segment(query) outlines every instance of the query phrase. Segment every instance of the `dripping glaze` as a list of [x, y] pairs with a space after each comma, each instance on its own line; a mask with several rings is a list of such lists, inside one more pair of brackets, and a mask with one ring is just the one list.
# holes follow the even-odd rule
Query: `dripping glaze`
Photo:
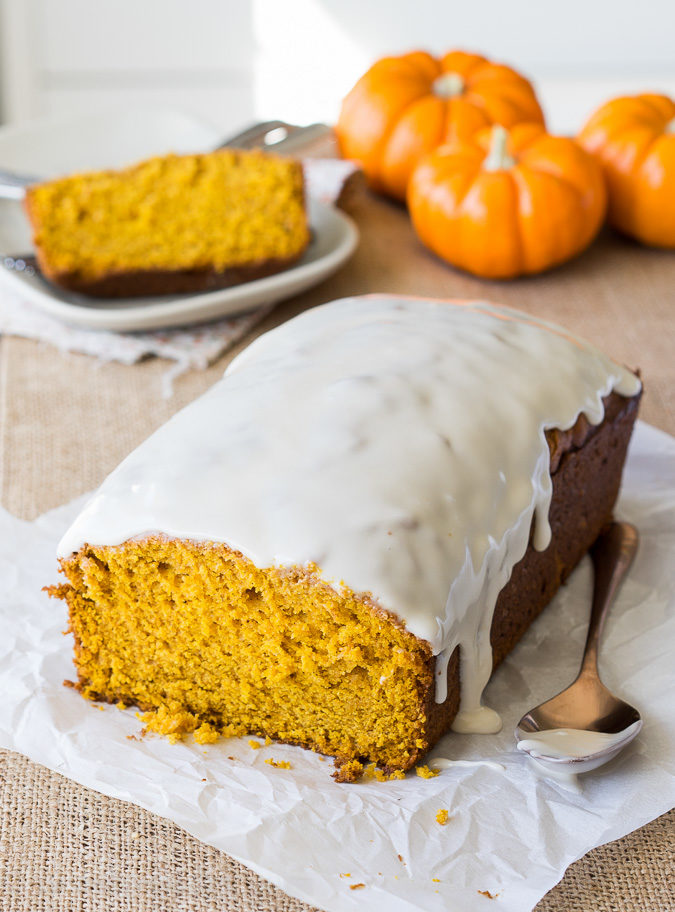
[[496, 598], [525, 552], [534, 521], [534, 547], [544, 550], [551, 537], [548, 515], [552, 487], [545, 429], [568, 430], [582, 413], [592, 425], [603, 419], [603, 397], [614, 391], [629, 397], [640, 390], [639, 378], [562, 329], [513, 310], [481, 302], [437, 301], [380, 295], [346, 298], [308, 311], [257, 339], [232, 362], [221, 380], [152, 435], [111, 474], [62, 539], [58, 555], [66, 558], [85, 544], [114, 545], [155, 532], [174, 538], [227, 543], [261, 567], [317, 565], [327, 583], [370, 595], [429, 645], [437, 658], [436, 701], [445, 701], [447, 661], [457, 645], [461, 650], [461, 706], [454, 728], [494, 732], [501, 724], [497, 714], [482, 705], [481, 696], [493, 668], [489, 635]]

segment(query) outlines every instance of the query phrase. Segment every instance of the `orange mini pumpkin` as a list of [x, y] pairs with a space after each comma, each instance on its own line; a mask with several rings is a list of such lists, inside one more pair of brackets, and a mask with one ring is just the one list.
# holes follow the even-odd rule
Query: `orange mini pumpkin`
[[477, 130], [498, 122], [508, 127], [524, 121], [544, 123], [543, 115], [531, 84], [522, 76], [507, 66], [492, 63], [481, 56], [453, 50], [439, 59], [420, 51], [378, 60], [357, 83], [344, 100], [336, 129], [342, 156], [359, 162], [372, 188], [404, 200], [410, 174], [421, 157], [443, 143], [455, 138], [467, 138]]
[[638, 96], [617, 98], [600, 107], [591, 117], [579, 135], [578, 141], [602, 163], [608, 184], [609, 196], [608, 219], [615, 228], [649, 245], [675, 249], [675, 101], [665, 95], [643, 94]]
[[421, 240], [438, 255], [455, 266], [485, 278], [513, 278], [520, 275], [538, 273], [572, 258], [588, 245], [601, 227], [606, 207], [606, 191], [601, 169], [597, 162], [572, 139], [548, 135], [539, 124], [518, 125], [509, 132], [499, 125], [478, 133], [472, 140], [450, 144], [431, 153], [419, 163], [409, 182], [408, 203], [414, 227]]

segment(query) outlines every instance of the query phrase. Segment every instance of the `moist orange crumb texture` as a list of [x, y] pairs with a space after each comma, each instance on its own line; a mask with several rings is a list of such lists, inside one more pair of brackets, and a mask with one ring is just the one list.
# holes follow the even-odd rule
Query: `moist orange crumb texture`
[[319, 578], [316, 568], [285, 570], [256, 568], [251, 561], [222, 545], [192, 543], [154, 537], [114, 547], [88, 547], [61, 564], [69, 582], [51, 589], [51, 594], [67, 600], [81, 690], [86, 697], [133, 703], [148, 713], [142, 718], [148, 728], [176, 738], [189, 731], [205, 744], [218, 732], [228, 735], [252, 734], [305, 745], [363, 770], [358, 760], [374, 762], [389, 772], [410, 768], [426, 751], [424, 696], [432, 683], [430, 648], [365, 599], [345, 590], [339, 594]]
[[309, 232], [304, 205], [302, 168], [298, 162], [254, 151], [221, 150], [210, 154], [156, 157], [124, 170], [78, 174], [37, 185], [27, 191], [26, 205], [34, 230], [34, 242], [44, 267], [49, 273], [75, 275], [83, 279], [147, 270], [213, 269], [217, 271], [271, 260], [296, 258], [308, 244]]

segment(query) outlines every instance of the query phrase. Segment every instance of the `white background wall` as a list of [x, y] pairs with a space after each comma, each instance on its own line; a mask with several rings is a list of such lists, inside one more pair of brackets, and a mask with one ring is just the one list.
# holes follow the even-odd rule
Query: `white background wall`
[[137, 103], [172, 105], [197, 112], [227, 133], [259, 117], [280, 117], [299, 122], [334, 119], [342, 96], [376, 56], [421, 47], [440, 52], [456, 47], [475, 50], [515, 66], [534, 79], [554, 130], [573, 133], [594, 107], [613, 94], [647, 89], [675, 93], [675, 0], [461, 0], [156, 0], [0, 0], [0, 100], [5, 121]]
[[[575, 132], [593, 108], [613, 94], [650, 89], [675, 93], [675, 0], [461, 0], [291, 0], [256, 0], [254, 29], [261, 48], [256, 83], [256, 104], [262, 114], [287, 111], [300, 119], [319, 119], [324, 111], [336, 112], [339, 99], [371, 61], [379, 55], [420, 47], [441, 53], [454, 48], [473, 50], [515, 66], [534, 80], [554, 131]], [[289, 54], [285, 38], [296, 51]], [[293, 10], [292, 23], [288, 22], [289, 9]]]

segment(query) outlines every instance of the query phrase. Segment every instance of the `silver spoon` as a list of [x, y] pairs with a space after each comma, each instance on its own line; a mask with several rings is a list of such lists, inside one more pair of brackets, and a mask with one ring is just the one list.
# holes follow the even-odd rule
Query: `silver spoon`
[[573, 684], [551, 699], [530, 710], [520, 720], [515, 731], [518, 748], [526, 752], [536, 761], [554, 771], [572, 773], [585, 772], [606, 763], [636, 737], [642, 726], [641, 716], [635, 708], [613, 695], [601, 682], [598, 671], [598, 645], [607, 613], [637, 550], [639, 538], [637, 530], [631, 524], [615, 522], [600, 535], [590, 552], [594, 569], [594, 590], [590, 621], [581, 669]]

